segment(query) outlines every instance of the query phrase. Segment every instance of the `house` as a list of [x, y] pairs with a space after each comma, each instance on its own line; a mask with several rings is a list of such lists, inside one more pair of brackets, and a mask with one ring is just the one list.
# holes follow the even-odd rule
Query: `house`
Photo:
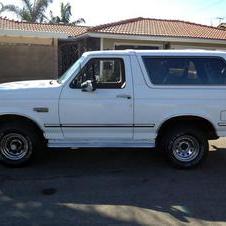
[[[73, 54], [67, 54], [71, 61], [75, 61], [81, 53], [74, 52], [74, 49], [77, 49], [77, 41], [72, 44], [67, 42], [69, 37], [75, 37], [86, 32], [87, 27], [81, 26], [74, 26], [56, 25], [32, 23], [20, 22], [0, 17], [0, 69], [1, 67], [0, 76], [0, 82], [29, 79], [37, 79], [54, 78], [58, 77], [58, 68], [60, 56], [64, 57], [64, 48], [69, 45], [71, 49], [73, 49]], [[63, 68], [63, 61], [62, 64], [60, 68]], [[85, 42], [86, 38], [82, 40]], [[66, 42], [62, 41], [59, 40], [65, 40]], [[59, 50], [61, 47], [62, 51]]]
[[221, 29], [214, 27], [182, 21], [176, 20], [167, 20], [143, 18], [136, 18], [122, 21], [114, 23], [106, 24], [100, 26], [89, 28], [85, 34], [86, 36], [100, 38], [101, 42], [101, 49], [122, 49], [126, 48], [147, 49], [183, 49], [187, 48], [191, 49], [195, 48], [202, 49], [226, 49], [226, 32]]
[[187, 48], [192, 49], [209, 49], [213, 50], [217, 49], [226, 50], [226, 31], [221, 28], [214, 27], [188, 22], [176, 20], [168, 20], [144, 18], [135, 18], [102, 25], [93, 27], [83, 26], [78, 26], [30, 23], [11, 20], [0, 17], [0, 82], [16, 80], [33, 79], [42, 79], [55, 78], [59, 76], [85, 51], [119, 49], [117, 50], [128, 49], [183, 49]]

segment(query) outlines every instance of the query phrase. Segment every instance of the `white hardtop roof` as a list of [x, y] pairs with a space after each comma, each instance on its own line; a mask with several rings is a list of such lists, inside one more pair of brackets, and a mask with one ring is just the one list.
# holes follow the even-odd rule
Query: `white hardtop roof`
[[226, 54], [226, 51], [214, 50], [201, 50], [197, 49], [193, 50], [186, 49], [184, 50], [114, 50], [94, 51], [86, 52], [82, 55], [86, 56], [101, 55], [141, 55], [146, 56], [150, 55], [155, 56], [176, 56], [176, 55], [186, 56], [190, 55], [190, 56], [194, 55], [195, 56], [214, 56], [219, 55]]

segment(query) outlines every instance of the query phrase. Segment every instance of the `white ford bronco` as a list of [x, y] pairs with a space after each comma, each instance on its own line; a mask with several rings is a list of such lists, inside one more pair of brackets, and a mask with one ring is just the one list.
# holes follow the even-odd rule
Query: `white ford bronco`
[[204, 160], [208, 153], [208, 140], [217, 139], [226, 135], [226, 53], [217, 51], [186, 50], [182, 51], [171, 50], [167, 51], [139, 51], [128, 50], [124, 51], [109, 51], [87, 52], [61, 77], [57, 80], [52, 80], [15, 82], [0, 84], [0, 161], [9, 165], [18, 166], [27, 162], [46, 145], [51, 148], [109, 147], [147, 148], [158, 147], [175, 166], [186, 168], [196, 166]]

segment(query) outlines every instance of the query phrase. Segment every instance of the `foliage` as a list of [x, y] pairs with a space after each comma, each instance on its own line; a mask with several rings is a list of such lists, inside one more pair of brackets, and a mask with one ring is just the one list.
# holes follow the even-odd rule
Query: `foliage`
[[0, 1], [0, 12], [1, 14], [4, 10], [4, 6]]
[[49, 5], [54, 0], [33, 0], [33, 2], [30, 0], [21, 0], [23, 4], [23, 6], [22, 8], [12, 4], [4, 5], [1, 2], [1, 6], [0, 13], [7, 11], [15, 13], [21, 20], [24, 20], [30, 22], [42, 22], [47, 19], [45, 15], [45, 12]]
[[53, 12], [51, 10], [50, 13], [51, 20], [50, 18], [50, 23], [57, 24], [70, 24], [75, 25], [81, 23], [85, 23], [85, 20], [82, 18], [79, 19], [75, 21], [71, 22], [70, 21], [72, 14], [72, 8], [70, 4], [68, 3], [64, 4], [63, 1], [60, 6], [60, 14], [62, 15], [58, 16], [53, 16]]

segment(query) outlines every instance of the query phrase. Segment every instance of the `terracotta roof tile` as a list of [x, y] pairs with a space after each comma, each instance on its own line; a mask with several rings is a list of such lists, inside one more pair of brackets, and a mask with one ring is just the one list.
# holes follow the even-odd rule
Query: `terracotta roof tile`
[[32, 23], [16, 21], [5, 18], [0, 17], [0, 29], [15, 30], [30, 31], [47, 32], [51, 32], [64, 33], [68, 35], [69, 36], [77, 36], [82, 34], [86, 32], [89, 27], [85, 26], [77, 26], [58, 24], [47, 24], [41, 23], [43, 24], [37, 23]]
[[32, 23], [16, 21], [5, 18], [0, 17], [0, 29], [18, 30], [27, 31], [50, 32], [57, 32], [66, 34], [73, 37], [81, 35], [90, 32], [110, 34], [129, 35], [149, 36], [166, 37], [189, 38], [211, 39], [220, 40], [226, 40], [226, 31], [218, 28], [204, 25], [178, 20], [168, 20], [158, 19], [144, 18], [140, 17], [101, 25], [93, 27], [83, 26], [76, 26], [57, 24], [48, 24]]
[[226, 40], [226, 31], [215, 27], [198, 24], [184, 21], [176, 20], [168, 20], [158, 19], [144, 18], [138, 17], [140, 18], [135, 18], [121, 21], [113, 23], [106, 24], [94, 27], [88, 29], [89, 32], [106, 33], [111, 34], [130, 35], [159, 36], [191, 38], [210, 39], [222, 40]]

